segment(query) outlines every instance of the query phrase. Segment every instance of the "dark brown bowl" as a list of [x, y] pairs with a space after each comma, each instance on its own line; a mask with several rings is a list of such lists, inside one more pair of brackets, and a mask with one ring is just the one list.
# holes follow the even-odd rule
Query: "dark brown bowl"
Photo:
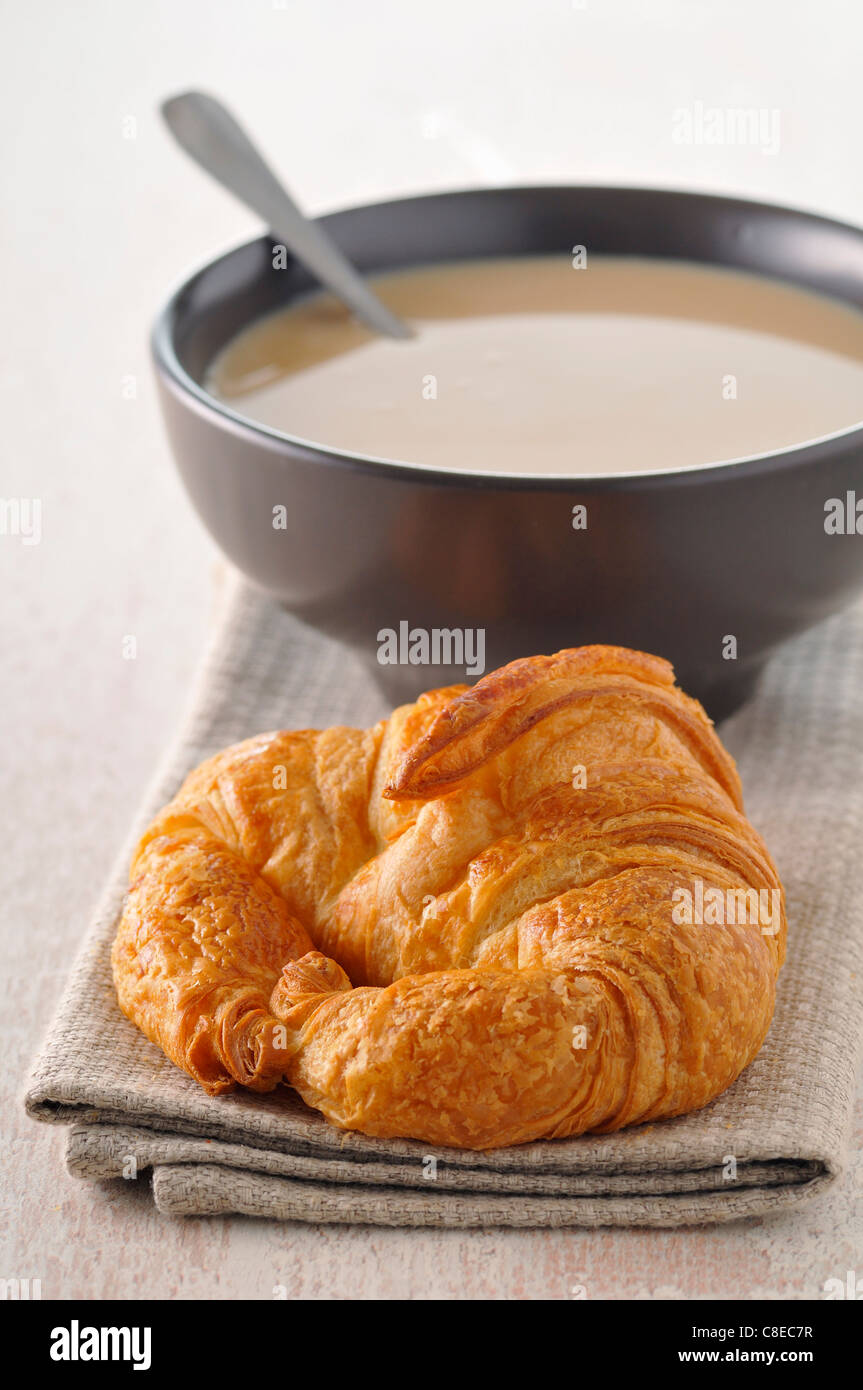
[[[691, 469], [568, 478], [440, 470], [373, 459], [315, 446], [246, 419], [208, 394], [202, 384], [213, 358], [241, 327], [313, 287], [299, 265], [274, 270], [271, 241], [264, 236], [215, 259], [181, 285], [156, 322], [153, 341], [162, 404], [175, 457], [194, 505], [215, 540], [239, 569], [305, 620], [359, 649], [395, 699], [411, 698], [423, 688], [465, 679], [464, 663], [446, 660], [446, 639], [437, 666], [378, 663], [382, 630], [484, 630], [486, 670], [514, 658], [590, 642], [623, 644], [661, 654], [674, 662], [680, 683], [720, 719], [747, 698], [767, 657], [780, 643], [849, 603], [863, 589], [863, 536], [854, 529], [858, 496], [863, 530], [863, 425], [771, 454]], [[563, 253], [582, 243], [592, 252], [682, 259], [756, 271], [830, 294], [863, 309], [863, 233], [856, 228], [790, 209], [702, 194], [602, 187], [539, 187], [447, 193], [355, 208], [321, 219], [351, 259], [365, 272], [470, 257]], [[826, 525], [829, 499], [841, 499], [852, 522], [844, 533], [830, 534]], [[587, 506], [587, 529], [572, 528], [573, 507]], [[274, 528], [274, 508], [287, 508], [286, 528]]]

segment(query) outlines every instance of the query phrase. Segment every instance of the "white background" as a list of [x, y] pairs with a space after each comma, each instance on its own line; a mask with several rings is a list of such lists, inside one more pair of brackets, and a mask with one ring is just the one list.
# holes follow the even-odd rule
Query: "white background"
[[[132, 1186], [91, 1190], [65, 1177], [58, 1135], [22, 1119], [17, 1097], [100, 885], [148, 776], [180, 713], [207, 626], [216, 556], [179, 487], [157, 417], [146, 344], [150, 321], [172, 284], [194, 264], [259, 229], [253, 219], [185, 161], [160, 127], [155, 104], [177, 89], [203, 86], [233, 103], [300, 201], [312, 212], [400, 193], [492, 182], [567, 181], [649, 183], [731, 192], [795, 204], [863, 223], [863, 9], [853, 0], [765, 1], [483, 0], [78, 0], [4, 1], [0, 90], [3, 153], [2, 496], [42, 499], [42, 544], [0, 535], [3, 885], [3, 1151], [0, 1157], [4, 1237], [0, 1277], [41, 1278], [44, 1296], [267, 1297], [277, 1281], [296, 1296], [566, 1298], [577, 1283], [592, 1297], [818, 1295], [825, 1281], [854, 1266], [860, 1173], [794, 1216], [698, 1232], [430, 1233], [270, 1226], [236, 1219], [165, 1224]], [[697, 104], [779, 111], [781, 148], [680, 145], [672, 140], [673, 112]], [[137, 661], [122, 659], [128, 635], [137, 637]]]

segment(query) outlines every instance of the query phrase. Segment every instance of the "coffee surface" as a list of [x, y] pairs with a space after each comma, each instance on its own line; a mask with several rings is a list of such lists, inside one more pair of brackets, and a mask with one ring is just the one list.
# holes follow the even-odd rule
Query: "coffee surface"
[[383, 300], [417, 329], [411, 341], [390, 341], [371, 334], [328, 294], [316, 294], [255, 322], [230, 342], [211, 367], [206, 389], [242, 415], [306, 441], [371, 457], [477, 472], [571, 475], [653, 471], [716, 463], [803, 443], [863, 421], [863, 314], [837, 301], [762, 276], [682, 262], [597, 256], [576, 270], [567, 256], [544, 256], [448, 263], [379, 275], [372, 282]]

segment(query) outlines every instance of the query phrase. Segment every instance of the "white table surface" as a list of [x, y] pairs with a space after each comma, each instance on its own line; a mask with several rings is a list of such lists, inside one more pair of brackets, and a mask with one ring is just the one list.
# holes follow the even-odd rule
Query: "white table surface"
[[[172, 148], [154, 112], [158, 98], [187, 86], [209, 87], [236, 105], [306, 207], [314, 212], [386, 195], [488, 182], [577, 181], [652, 183], [731, 192], [796, 204], [863, 223], [863, 90], [858, 79], [863, 12], [841, 0], [802, 3], [599, 0], [436, 0], [434, 6], [398, 0], [50, 0], [4, 8], [0, 92], [4, 152], [2, 496], [42, 499], [42, 543], [1, 534], [3, 1090], [0, 1278], [41, 1278], [44, 1297], [268, 1298], [283, 1283], [293, 1298], [567, 1298], [581, 1284], [589, 1297], [819, 1297], [825, 1280], [861, 1266], [861, 1168], [858, 1161], [830, 1192], [785, 1216], [701, 1230], [454, 1233], [267, 1224], [238, 1218], [166, 1222], [134, 1184], [83, 1185], [65, 1175], [59, 1133], [25, 1120], [19, 1103], [25, 1076], [126, 823], [179, 715], [207, 628], [216, 553], [185, 500], [160, 428], [146, 348], [149, 322], [169, 287], [195, 263], [258, 230], [254, 222]], [[780, 112], [780, 149], [680, 144], [672, 139], [673, 112], [696, 104]], [[137, 637], [137, 660], [122, 656], [127, 635]]]

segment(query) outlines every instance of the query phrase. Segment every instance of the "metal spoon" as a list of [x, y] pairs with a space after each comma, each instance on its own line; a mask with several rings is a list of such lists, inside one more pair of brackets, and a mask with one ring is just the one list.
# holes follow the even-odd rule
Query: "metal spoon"
[[170, 98], [161, 105], [162, 116], [178, 143], [201, 167], [262, 218], [275, 238], [289, 249], [295, 257], [372, 329], [383, 335], [401, 339], [412, 338], [414, 330], [392, 313], [378, 298], [319, 224], [305, 217], [227, 108], [207, 94], [191, 91]]

